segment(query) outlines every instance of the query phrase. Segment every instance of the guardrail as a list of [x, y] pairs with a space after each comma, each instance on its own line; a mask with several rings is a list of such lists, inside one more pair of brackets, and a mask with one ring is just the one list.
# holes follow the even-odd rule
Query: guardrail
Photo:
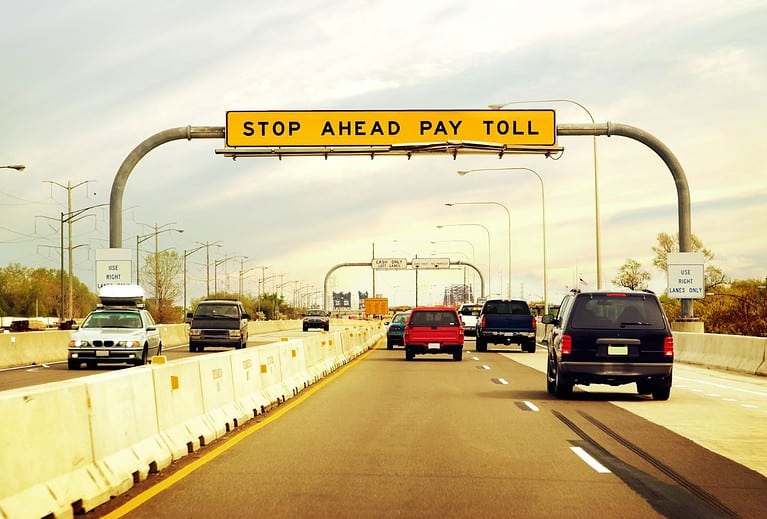
[[[136, 483], [225, 434], [273, 406], [281, 403], [375, 345], [386, 333], [381, 322], [356, 321], [336, 325], [334, 330], [296, 339], [283, 338], [277, 342], [257, 347], [208, 354], [165, 363], [156, 358], [151, 365], [82, 377], [74, 380], [15, 389], [0, 392], [0, 414], [8, 426], [0, 429], [0, 473], [4, 475], [0, 489], [0, 517], [11, 519], [37, 517], [69, 518], [88, 511], [129, 489]], [[178, 332], [172, 327], [169, 334]]]
[[[63, 361], [67, 359], [67, 351], [71, 330], [47, 330], [27, 332], [13, 333], [0, 333], [0, 369]], [[183, 324], [158, 325], [160, 332], [163, 347], [170, 347], [188, 343], [188, 325]], [[274, 320], [272, 321], [249, 321], [249, 334], [255, 334], [276, 332], [299, 328], [302, 320]], [[347, 321], [339, 321], [339, 325], [347, 324]]]
[[[730, 335], [673, 331], [675, 356], [676, 361], [732, 371], [754, 375], [767, 376], [767, 338]], [[546, 335], [546, 326], [538, 322], [536, 334], [537, 342], [542, 343]]]

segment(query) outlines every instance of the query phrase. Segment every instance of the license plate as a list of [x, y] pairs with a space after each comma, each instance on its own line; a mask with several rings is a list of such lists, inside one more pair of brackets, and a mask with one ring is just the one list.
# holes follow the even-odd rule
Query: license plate
[[427, 348], [430, 349], [440, 349], [441, 345], [440, 343], [436, 342], [431, 342], [427, 344]]
[[608, 352], [607, 350], [608, 355], [628, 355], [628, 345], [608, 345]]
[[95, 353], [97, 357], [108, 357], [109, 355], [109, 351], [105, 350], [96, 350]]

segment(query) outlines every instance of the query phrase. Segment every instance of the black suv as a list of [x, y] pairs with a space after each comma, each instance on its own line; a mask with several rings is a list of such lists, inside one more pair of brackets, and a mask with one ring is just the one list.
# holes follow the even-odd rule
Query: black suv
[[248, 327], [249, 315], [245, 310], [243, 305], [239, 300], [219, 299], [207, 299], [200, 302], [194, 312], [189, 312], [186, 318], [190, 320], [189, 337], [189, 352], [203, 351], [205, 346], [214, 346], [233, 347], [237, 349], [245, 348], [248, 338]]
[[311, 309], [303, 316], [302, 327], [304, 332], [308, 331], [311, 328], [320, 328], [326, 331], [329, 331], [329, 319], [328, 312], [321, 309]]
[[656, 400], [667, 400], [670, 395], [674, 354], [673, 339], [669, 324], [658, 299], [653, 293], [642, 291], [594, 291], [573, 293], [563, 298], [557, 318], [548, 313], [541, 322], [553, 326], [548, 339], [547, 390], [558, 397], [571, 396], [574, 384], [608, 384], [614, 386], [636, 382], [638, 394], [651, 394]]

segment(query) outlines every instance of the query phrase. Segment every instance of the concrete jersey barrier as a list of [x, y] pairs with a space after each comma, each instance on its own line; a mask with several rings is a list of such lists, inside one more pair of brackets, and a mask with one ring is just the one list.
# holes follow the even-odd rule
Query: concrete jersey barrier
[[[10, 519], [36, 517], [70, 518], [90, 510], [129, 489], [132, 485], [218, 438], [275, 405], [291, 398], [323, 376], [374, 346], [385, 335], [385, 328], [378, 322], [358, 321], [332, 331], [297, 339], [286, 339], [254, 348], [226, 351], [83, 377], [74, 380], [21, 388], [0, 392], [0, 413], [13, 427], [0, 428], [0, 472], [4, 474], [0, 488], [0, 517]], [[63, 427], [50, 427], [54, 423], [67, 425]]]

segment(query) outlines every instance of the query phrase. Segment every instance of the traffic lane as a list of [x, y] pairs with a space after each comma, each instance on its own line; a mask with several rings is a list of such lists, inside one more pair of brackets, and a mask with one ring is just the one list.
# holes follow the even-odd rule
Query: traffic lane
[[[636, 385], [632, 384], [613, 387], [604, 385], [576, 386], [576, 398], [580, 398], [579, 393], [590, 393], [613, 403], [654, 423], [661, 425], [714, 451], [767, 476], [767, 454], [763, 447], [767, 435], [767, 378], [717, 370], [677, 362], [674, 366], [674, 379], [670, 400], [663, 402], [647, 402], [650, 397], [636, 397]], [[546, 350], [532, 354], [504, 353], [508, 358], [542, 372], [539, 384], [545, 388]]]
[[[59, 361], [44, 364], [14, 368], [0, 370], [0, 391], [27, 387], [41, 384], [58, 382], [101, 373], [132, 368], [126, 364], [103, 364], [91, 369], [83, 367], [79, 370], [69, 370], [66, 361]], [[232, 348], [206, 348], [204, 352], [189, 352], [188, 343], [171, 347], [163, 347], [163, 354], [169, 362], [179, 359], [225, 351], [232, 351]], [[248, 347], [256, 347], [281, 341], [281, 337], [298, 338], [304, 333], [299, 329], [255, 335], [249, 335]]]
[[[239, 441], [168, 489], [140, 504], [127, 517], [230, 516], [268, 515], [274, 517], [379, 517], [385, 514], [406, 517], [459, 517], [496, 515], [506, 517], [652, 517], [671, 516], [726, 517], [735, 500], [740, 510], [751, 511], [765, 491], [764, 478], [753, 479], [754, 472], [741, 473], [742, 467], [664, 429], [600, 399], [560, 402], [541, 389], [540, 373], [495, 353], [457, 363], [445, 357], [423, 356], [407, 363], [403, 352], [378, 349], [317, 385], [299, 405], [251, 434], [246, 430]], [[578, 456], [577, 449], [609, 469], [602, 473]], [[733, 499], [720, 479], [738, 484], [738, 499]]]

